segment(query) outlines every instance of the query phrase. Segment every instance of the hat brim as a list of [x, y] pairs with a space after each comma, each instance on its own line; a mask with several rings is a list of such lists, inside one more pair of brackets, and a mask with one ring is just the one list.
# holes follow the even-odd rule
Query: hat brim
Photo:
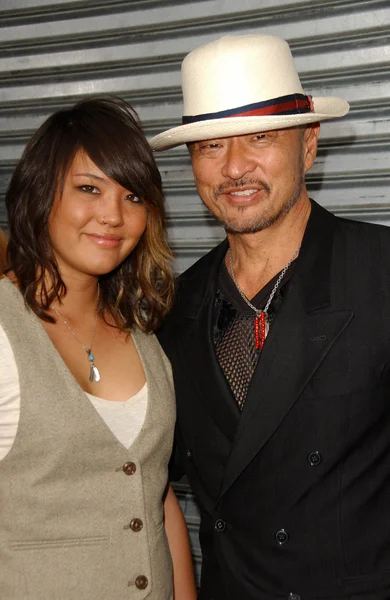
[[239, 117], [232, 117], [199, 121], [176, 127], [161, 133], [151, 139], [150, 144], [153, 150], [157, 151], [166, 150], [182, 144], [210, 139], [240, 135], [292, 127], [344, 116], [349, 110], [349, 105], [344, 99], [332, 97], [318, 97], [313, 99], [314, 111], [300, 114]]

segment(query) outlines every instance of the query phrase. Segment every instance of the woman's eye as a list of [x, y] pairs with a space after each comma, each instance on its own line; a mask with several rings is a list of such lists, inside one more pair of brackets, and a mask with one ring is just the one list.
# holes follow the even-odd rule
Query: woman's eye
[[94, 186], [90, 185], [84, 185], [77, 187], [82, 191], [91, 194], [98, 194], [100, 193], [98, 189]]
[[136, 203], [140, 203], [143, 201], [138, 196], [132, 193], [126, 196], [126, 199], [131, 201], [132, 202]]

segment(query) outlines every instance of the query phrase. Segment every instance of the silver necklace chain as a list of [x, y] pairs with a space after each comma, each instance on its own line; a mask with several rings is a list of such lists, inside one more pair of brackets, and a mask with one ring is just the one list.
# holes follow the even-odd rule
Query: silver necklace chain
[[287, 271], [292, 263], [297, 257], [301, 248], [299, 246], [289, 261], [280, 273], [273, 287], [264, 309], [259, 309], [252, 304], [243, 292], [237, 282], [234, 271], [233, 264], [232, 253], [229, 247], [229, 268], [230, 274], [235, 285], [240, 295], [247, 305], [255, 312], [258, 317], [263, 311], [266, 315], [277, 290]]
[[[87, 353], [90, 367], [89, 382], [93, 382], [94, 381], [99, 382], [101, 378], [99, 370], [94, 363], [94, 356], [92, 353], [92, 348], [96, 333], [96, 329], [98, 316], [98, 308], [96, 311], [95, 322], [90, 345], [88, 347], [80, 341], [76, 334], [70, 326], [68, 322], [62, 314], [58, 311], [54, 305], [50, 308], [52, 308], [56, 314], [60, 317], [70, 332], [76, 340], [85, 351]], [[98, 293], [97, 304], [99, 301], [99, 287], [98, 289]]]

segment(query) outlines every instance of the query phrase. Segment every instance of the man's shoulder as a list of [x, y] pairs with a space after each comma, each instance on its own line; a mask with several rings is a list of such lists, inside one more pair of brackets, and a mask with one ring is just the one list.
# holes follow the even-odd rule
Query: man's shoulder
[[326, 229], [335, 230], [340, 234], [350, 235], [351, 238], [361, 235], [374, 238], [390, 239], [390, 226], [380, 223], [367, 222], [361, 219], [359, 214], [355, 219], [353, 216], [345, 217], [339, 214], [337, 210], [333, 210], [319, 204], [315, 200], [311, 199], [312, 209], [310, 220], [314, 223], [316, 228], [320, 230]]
[[208, 277], [213, 270], [218, 270], [221, 261], [227, 250], [228, 246], [227, 240], [225, 239], [211, 250], [199, 259], [178, 277], [178, 283], [179, 287], [190, 285], [195, 282], [200, 278]]
[[375, 240], [379, 241], [384, 244], [390, 244], [390, 226], [378, 223], [367, 222], [356, 219], [342, 217], [336, 215], [336, 231], [338, 231], [342, 234], [356, 240], [356, 242]]
[[345, 265], [350, 272], [359, 272], [363, 278], [361, 285], [365, 286], [370, 281], [376, 281], [379, 276], [383, 282], [390, 281], [390, 227], [383, 224], [366, 222], [350, 218], [336, 217], [333, 241], [333, 256], [335, 264], [339, 262], [339, 266]]
[[201, 258], [179, 276], [177, 280], [175, 304], [169, 314], [168, 314], [162, 327], [158, 333], [158, 338], [167, 352], [174, 342], [172, 334], [173, 329], [176, 333], [183, 328], [189, 317], [192, 321], [196, 320], [203, 305], [207, 298], [211, 297], [217, 281], [219, 266], [228, 248], [228, 242], [224, 240]]

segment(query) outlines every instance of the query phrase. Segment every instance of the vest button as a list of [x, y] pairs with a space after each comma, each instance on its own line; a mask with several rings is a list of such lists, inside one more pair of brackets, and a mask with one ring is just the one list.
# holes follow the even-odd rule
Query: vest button
[[222, 532], [225, 530], [226, 526], [226, 524], [224, 520], [220, 518], [215, 521], [214, 527], [218, 532]]
[[132, 531], [137, 532], [141, 531], [143, 527], [143, 523], [141, 519], [137, 518], [134, 518], [130, 523], [130, 529], [131, 527]]
[[125, 462], [122, 468], [125, 474], [128, 475], [133, 475], [136, 471], [137, 468], [134, 462]]
[[284, 529], [280, 529], [282, 530], [277, 531], [275, 535], [276, 541], [277, 541], [279, 545], [283, 545], [288, 541], [289, 537], [289, 536], [286, 530]]
[[139, 575], [135, 580], [135, 584], [137, 588], [141, 590], [146, 589], [148, 585], [148, 581], [147, 577], [143, 575]]

